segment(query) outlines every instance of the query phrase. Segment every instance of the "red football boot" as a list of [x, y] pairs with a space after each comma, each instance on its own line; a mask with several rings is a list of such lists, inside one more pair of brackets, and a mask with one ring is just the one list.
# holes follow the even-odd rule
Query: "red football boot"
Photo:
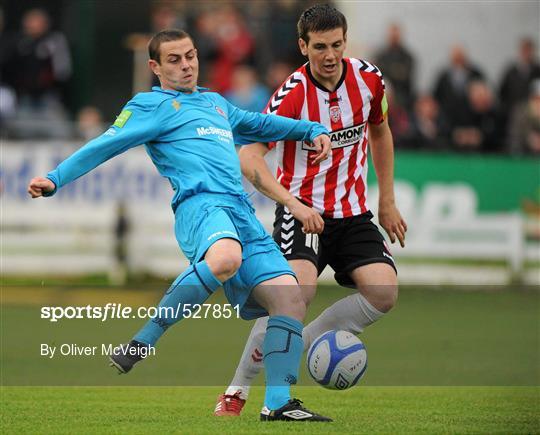
[[246, 401], [246, 400], [240, 398], [241, 391], [237, 391], [234, 395], [221, 394], [218, 399], [214, 413], [215, 416], [240, 416], [242, 410]]

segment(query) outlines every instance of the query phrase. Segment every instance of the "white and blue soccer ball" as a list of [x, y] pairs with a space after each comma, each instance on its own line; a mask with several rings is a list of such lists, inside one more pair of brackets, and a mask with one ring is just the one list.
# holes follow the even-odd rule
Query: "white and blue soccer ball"
[[308, 371], [315, 381], [325, 388], [339, 390], [347, 389], [353, 386], [358, 382], [365, 372], [367, 368], [367, 353], [364, 345], [361, 340], [351, 333], [346, 331], [337, 331], [332, 330], [326, 332], [317, 338], [310, 347], [308, 351], [307, 360]]

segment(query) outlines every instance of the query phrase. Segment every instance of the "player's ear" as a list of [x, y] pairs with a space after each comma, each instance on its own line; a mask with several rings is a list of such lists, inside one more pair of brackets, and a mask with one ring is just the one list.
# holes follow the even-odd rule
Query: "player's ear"
[[150, 68], [155, 75], [159, 77], [160, 75], [160, 66], [157, 61], [153, 60], [154, 59], [149, 59], [148, 63]]
[[306, 41], [305, 41], [301, 38], [299, 38], [298, 42], [301, 53], [305, 56], [307, 56], [308, 52], [307, 51], [307, 45]]

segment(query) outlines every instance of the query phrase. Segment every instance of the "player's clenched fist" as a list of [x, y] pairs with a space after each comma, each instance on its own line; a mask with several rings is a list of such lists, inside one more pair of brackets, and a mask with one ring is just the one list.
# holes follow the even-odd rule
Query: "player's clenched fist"
[[34, 177], [30, 182], [28, 186], [28, 192], [33, 198], [37, 198], [42, 196], [47, 193], [54, 191], [56, 186], [50, 179], [41, 177]]

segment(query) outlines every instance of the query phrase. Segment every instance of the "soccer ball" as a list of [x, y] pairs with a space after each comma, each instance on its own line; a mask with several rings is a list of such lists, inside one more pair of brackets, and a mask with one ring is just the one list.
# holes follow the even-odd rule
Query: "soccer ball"
[[364, 345], [361, 340], [351, 333], [344, 331], [337, 331], [332, 330], [326, 332], [317, 338], [310, 347], [308, 352], [307, 359], [308, 371], [315, 381], [324, 387], [329, 389], [342, 390], [350, 388], [356, 384], [366, 371], [367, 365], [367, 353]]

